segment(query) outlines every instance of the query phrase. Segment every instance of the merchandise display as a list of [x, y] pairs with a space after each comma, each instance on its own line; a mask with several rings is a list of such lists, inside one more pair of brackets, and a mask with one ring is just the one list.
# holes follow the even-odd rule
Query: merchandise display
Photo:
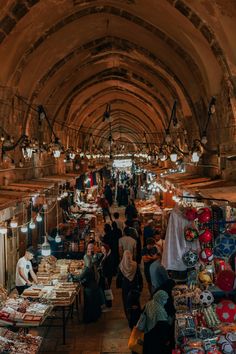
[[52, 309], [52, 306], [49, 304], [36, 302], [32, 302], [26, 299], [22, 298], [8, 298], [3, 305], [0, 310], [0, 326], [7, 326], [28, 327], [37, 326], [41, 325], [48, 315]]
[[4, 328], [0, 328], [0, 353], [9, 354], [34, 354], [38, 353], [39, 350], [42, 342], [42, 337], [37, 336], [33, 336], [29, 334], [25, 335], [21, 333], [20, 332], [16, 333]]
[[[187, 353], [206, 354], [215, 353], [227, 353], [234, 354], [236, 351], [236, 309], [235, 299], [236, 291], [236, 276], [229, 264], [229, 255], [235, 252], [234, 241], [234, 234], [230, 234], [227, 230], [220, 234], [215, 238], [213, 231], [213, 223], [218, 222], [216, 218], [212, 220], [213, 213], [209, 207], [205, 207], [198, 210], [194, 208], [179, 206], [177, 211], [173, 209], [168, 226], [173, 232], [167, 230], [167, 246], [169, 243], [169, 253], [173, 252], [173, 248], [176, 243], [173, 238], [179, 239], [179, 245], [186, 241], [185, 246], [181, 251], [180, 248], [178, 258], [180, 263], [180, 255], [187, 272], [187, 279], [186, 284], [175, 285], [172, 293], [176, 310], [176, 346], [180, 353]], [[169, 255], [163, 260], [167, 262], [167, 269], [175, 269], [171, 268], [172, 263], [169, 260]], [[194, 249], [194, 240], [199, 241]], [[178, 225], [175, 230], [172, 225]], [[174, 242], [171, 246], [171, 240]], [[227, 297], [231, 294], [230, 299]]]

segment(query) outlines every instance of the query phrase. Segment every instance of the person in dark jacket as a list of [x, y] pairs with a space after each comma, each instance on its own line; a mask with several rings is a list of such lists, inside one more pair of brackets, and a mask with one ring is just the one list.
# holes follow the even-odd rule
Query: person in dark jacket
[[129, 318], [128, 315], [128, 296], [131, 290], [137, 290], [141, 293], [143, 286], [143, 281], [141, 273], [139, 268], [137, 262], [133, 261], [131, 252], [127, 250], [125, 250], [121, 261], [119, 267], [119, 271], [118, 275], [121, 279], [122, 296], [124, 311], [126, 315], [127, 318]]
[[127, 220], [131, 220], [131, 221], [135, 218], [137, 217], [138, 213], [136, 208], [135, 205], [134, 201], [131, 198], [130, 201], [129, 200], [128, 205], [125, 210], [125, 218], [126, 216]]
[[[111, 288], [112, 279], [113, 275], [113, 268], [114, 270], [113, 262], [114, 262], [110, 247], [106, 244], [101, 245], [101, 250], [102, 254], [98, 268], [100, 275], [100, 280], [99, 284], [103, 291], [104, 292], [106, 290]], [[105, 300], [107, 308], [112, 306], [112, 300]]]
[[108, 245], [113, 253], [113, 245], [114, 239], [112, 229], [110, 224], [105, 224], [104, 227], [104, 236], [102, 237], [102, 241], [103, 243]]
[[127, 320], [128, 318], [129, 328], [131, 329], [136, 325], [139, 319], [141, 314], [140, 295], [141, 294], [139, 290], [133, 289], [128, 293], [127, 302]]
[[105, 187], [104, 192], [105, 197], [109, 204], [109, 206], [111, 206], [113, 202], [113, 198], [111, 186], [108, 183]]
[[112, 222], [113, 242], [113, 247], [112, 245], [113, 251], [113, 253], [112, 254], [114, 262], [113, 263], [113, 275], [116, 275], [119, 263], [119, 240], [122, 236], [122, 231], [117, 227], [117, 223], [115, 222], [116, 221]]

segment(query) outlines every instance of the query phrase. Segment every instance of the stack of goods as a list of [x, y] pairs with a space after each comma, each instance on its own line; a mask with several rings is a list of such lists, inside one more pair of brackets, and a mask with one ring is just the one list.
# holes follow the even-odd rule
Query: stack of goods
[[28, 325], [32, 326], [37, 326], [41, 324], [48, 314], [51, 308], [49, 305], [35, 302], [30, 304], [30, 301], [20, 298], [10, 298], [6, 300], [4, 305], [0, 311], [0, 325], [15, 325], [21, 327], [28, 326]]
[[9, 330], [2, 328], [0, 328], [0, 353], [8, 354], [12, 353], [19, 354], [34, 354], [38, 353], [42, 340], [42, 338], [38, 336], [33, 336], [29, 334], [25, 335], [19, 333], [15, 333]]
[[0, 306], [6, 301], [7, 297], [7, 291], [0, 283]]
[[42, 298], [48, 300], [51, 304], [55, 306], [58, 305], [64, 306], [69, 305], [73, 302], [72, 301], [77, 293], [77, 285], [76, 285], [72, 283], [58, 283], [57, 285], [49, 287], [44, 287], [43, 292]]
[[[54, 284], [57, 279], [60, 282], [66, 282], [68, 277], [68, 273], [75, 274], [80, 274], [81, 270], [83, 267], [83, 261], [81, 260], [62, 259], [58, 260], [54, 257], [52, 256], [48, 256], [50, 257], [44, 257], [41, 262], [38, 269], [39, 269], [37, 275], [39, 283], [43, 284], [48, 285]], [[35, 286], [34, 289], [36, 290]]]

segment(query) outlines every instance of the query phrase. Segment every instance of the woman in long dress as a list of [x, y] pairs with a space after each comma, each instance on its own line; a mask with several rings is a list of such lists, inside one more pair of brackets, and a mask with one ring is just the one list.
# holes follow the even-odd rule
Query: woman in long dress
[[143, 285], [143, 281], [141, 273], [139, 268], [137, 262], [133, 261], [131, 252], [127, 250], [125, 250], [121, 261], [119, 267], [119, 272], [117, 276], [120, 280], [121, 278], [120, 283], [122, 290], [122, 296], [124, 311], [126, 315], [127, 319], [128, 317], [128, 310], [129, 306], [128, 299], [129, 294], [132, 290], [136, 290], [140, 292], [142, 291]]
[[84, 257], [84, 268], [82, 274], [77, 278], [84, 287], [83, 291], [84, 295], [84, 304], [83, 319], [84, 323], [88, 323], [92, 322], [97, 321], [101, 314], [101, 307], [104, 303], [104, 299], [103, 299], [101, 290], [98, 284], [99, 279], [94, 259], [93, 246], [91, 242], [88, 246], [86, 254]]

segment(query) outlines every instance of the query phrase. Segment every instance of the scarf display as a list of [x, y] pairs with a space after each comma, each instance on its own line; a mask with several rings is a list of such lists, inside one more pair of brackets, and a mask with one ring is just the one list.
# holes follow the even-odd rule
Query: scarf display
[[122, 273], [129, 281], [133, 281], [134, 278], [136, 273], [137, 268], [137, 264], [136, 262], [132, 260], [132, 255], [130, 251], [129, 250], [125, 250], [121, 261], [119, 267]]
[[168, 295], [164, 290], [159, 290], [153, 295], [153, 299], [146, 304], [145, 309], [146, 318], [145, 333], [147, 333], [154, 328], [159, 321], [166, 321], [168, 320], [168, 316], [166, 311], [164, 307], [167, 301], [169, 296]]

